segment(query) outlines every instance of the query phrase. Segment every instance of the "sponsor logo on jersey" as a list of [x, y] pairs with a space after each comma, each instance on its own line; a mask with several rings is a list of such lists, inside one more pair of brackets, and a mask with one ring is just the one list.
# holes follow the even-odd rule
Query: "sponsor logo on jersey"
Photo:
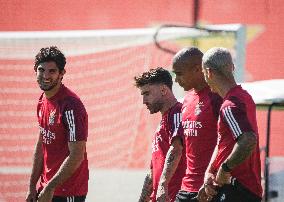
[[183, 121], [182, 124], [182, 125], [184, 129], [184, 135], [187, 136], [198, 136], [198, 129], [199, 129], [203, 127], [201, 122], [197, 121], [193, 121], [185, 120], [187, 121]]
[[51, 144], [53, 142], [51, 141], [55, 139], [55, 133], [51, 132], [51, 131], [44, 128], [40, 126], [39, 127], [40, 133], [42, 136], [43, 143], [47, 144]]

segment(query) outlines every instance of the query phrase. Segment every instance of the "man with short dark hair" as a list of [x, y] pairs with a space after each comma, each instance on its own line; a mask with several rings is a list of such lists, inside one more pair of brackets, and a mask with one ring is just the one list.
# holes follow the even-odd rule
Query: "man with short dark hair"
[[[173, 71], [176, 76], [176, 82], [187, 91], [188, 91], [185, 96], [182, 108], [182, 124], [184, 132], [186, 157], [187, 165], [186, 173], [183, 179], [181, 188], [176, 197], [176, 202], [197, 202], [197, 194], [203, 183], [205, 171], [208, 165], [217, 142], [217, 126], [218, 114], [222, 100], [222, 98], [217, 94], [211, 91], [204, 78], [202, 71], [202, 58], [203, 54], [197, 47], [189, 47], [181, 50], [173, 57]], [[205, 198], [201, 200], [208, 200], [204, 194]]]
[[185, 164], [182, 139], [182, 135], [183, 131], [178, 129], [180, 125], [181, 117], [181, 108], [182, 104], [177, 101], [172, 91], [172, 86], [173, 82], [170, 73], [166, 70], [162, 68], [156, 68], [145, 72], [134, 78], [136, 87], [139, 88], [143, 97], [143, 102], [147, 107], [151, 114], [159, 112], [162, 114], [162, 119], [157, 129], [152, 138], [152, 156], [150, 170], [145, 179], [139, 202], [146, 202], [151, 200], [153, 202], [173, 202], [180, 187], [182, 178], [184, 175], [186, 165]]
[[[65, 69], [66, 59], [63, 53], [55, 46], [42, 48], [35, 58], [34, 68], [38, 84], [40, 88], [43, 92], [39, 99], [37, 109], [37, 115], [39, 127], [39, 136], [36, 145], [34, 155], [32, 171], [29, 183], [29, 187], [26, 198], [26, 202], [36, 201], [41, 202], [81, 202], [85, 201], [86, 196], [88, 189], [88, 163], [86, 149], [86, 144], [88, 133], [88, 117], [84, 106], [78, 96], [62, 84], [62, 80], [65, 73]], [[36, 190], [36, 185], [40, 179], [40, 185], [38, 190]]]
[[[206, 194], [216, 202], [260, 202], [262, 197], [261, 177], [258, 128], [256, 118], [256, 107], [254, 101], [247, 91], [243, 90], [241, 85], [237, 85], [233, 74], [234, 66], [230, 52], [224, 48], [212, 48], [205, 53], [202, 60], [203, 70], [204, 76], [212, 91], [216, 92], [224, 99], [219, 113], [218, 130], [218, 142], [213, 156], [206, 172], [204, 183], [204, 187]], [[200, 198], [204, 192], [199, 194]]]

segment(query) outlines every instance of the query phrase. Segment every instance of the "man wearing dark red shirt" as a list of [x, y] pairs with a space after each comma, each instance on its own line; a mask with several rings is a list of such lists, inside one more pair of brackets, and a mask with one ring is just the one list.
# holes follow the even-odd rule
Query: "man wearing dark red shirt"
[[[58, 48], [53, 46], [53, 47], [42, 48], [35, 58], [35, 63], [34, 68], [39, 86], [43, 92], [39, 99], [37, 110], [37, 114], [39, 126], [39, 137], [36, 146], [34, 155], [32, 173], [31, 173], [28, 192], [26, 198], [26, 202], [36, 201], [41, 202], [81, 202], [85, 201], [86, 196], [88, 189], [88, 165], [86, 149], [86, 144], [88, 132], [88, 117], [84, 106], [78, 96], [62, 84], [62, 80], [65, 73], [65, 68], [66, 61], [65, 57]], [[39, 180], [40, 187], [36, 191], [36, 185]]]
[[[204, 189], [209, 198], [213, 197], [213, 201], [220, 202], [260, 202], [262, 197], [260, 161], [258, 131], [256, 119], [256, 106], [251, 96], [241, 86], [236, 84], [233, 74], [234, 66], [230, 52], [224, 48], [212, 48], [205, 53], [202, 60], [204, 76], [212, 91], [217, 92], [223, 99], [223, 103], [220, 110], [218, 124], [218, 142], [210, 163], [207, 170], [204, 185]], [[204, 192], [199, 194], [200, 198], [204, 195]]]
[[135, 77], [135, 84], [140, 90], [143, 97], [143, 102], [147, 107], [151, 114], [161, 112], [162, 116], [162, 119], [157, 129], [152, 138], [152, 156], [150, 170], [149, 174], [146, 176], [139, 201], [140, 202], [152, 201], [153, 202], [173, 202], [181, 184], [181, 181], [184, 175], [186, 166], [182, 143], [182, 136], [183, 130], [178, 130], [181, 122], [181, 108], [182, 104], [177, 101], [172, 91], [172, 86], [173, 82], [170, 73], [166, 70], [162, 68], [155, 68], [157, 69], [152, 69], [140, 75]]
[[182, 109], [182, 125], [184, 130], [184, 134], [186, 151], [186, 157], [187, 165], [186, 174], [183, 179], [181, 189], [176, 197], [176, 202], [192, 202], [197, 201], [197, 194], [203, 183], [205, 171], [208, 165], [217, 142], [217, 127], [218, 113], [223, 99], [218, 94], [211, 92], [211, 91], [204, 78], [202, 71], [202, 59], [203, 53], [198, 48], [192, 47], [190, 48], [185, 48], [181, 50], [174, 56], [173, 63], [173, 70], [176, 76], [176, 82], [188, 92], [184, 98]]

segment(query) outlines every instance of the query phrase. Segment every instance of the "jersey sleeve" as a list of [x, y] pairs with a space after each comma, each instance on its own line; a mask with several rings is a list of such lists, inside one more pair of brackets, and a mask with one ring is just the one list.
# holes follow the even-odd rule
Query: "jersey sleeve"
[[182, 114], [180, 110], [179, 108], [179, 110], [175, 110], [171, 115], [170, 113], [169, 122], [170, 126], [169, 133], [170, 131], [169, 143], [171, 144], [173, 140], [173, 139], [177, 138], [181, 138], [182, 141], [184, 132], [183, 134], [182, 120]]
[[87, 140], [88, 132], [88, 117], [87, 113], [83, 104], [80, 100], [74, 98], [70, 98], [66, 104], [66, 105], [63, 112], [63, 121], [68, 132], [68, 138], [69, 142], [81, 141], [85, 141]]
[[245, 104], [244, 103], [236, 102], [225, 106], [226, 107], [222, 107], [221, 112], [222, 120], [226, 122], [230, 130], [234, 140], [237, 140], [244, 132], [248, 132], [252, 131], [254, 132], [252, 127], [248, 119], [246, 111]]
[[178, 138], [180, 138], [181, 139], [183, 144], [184, 144], [184, 129], [182, 125], [182, 123], [180, 123], [178, 128], [173, 134], [172, 138], [170, 140], [170, 145], [172, 143], [173, 139]]

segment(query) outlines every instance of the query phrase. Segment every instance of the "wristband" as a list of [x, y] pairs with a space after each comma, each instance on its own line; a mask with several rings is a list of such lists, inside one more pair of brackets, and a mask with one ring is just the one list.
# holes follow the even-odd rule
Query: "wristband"
[[221, 167], [222, 167], [223, 171], [227, 172], [231, 172], [233, 170], [229, 168], [227, 164], [228, 163], [223, 163]]

